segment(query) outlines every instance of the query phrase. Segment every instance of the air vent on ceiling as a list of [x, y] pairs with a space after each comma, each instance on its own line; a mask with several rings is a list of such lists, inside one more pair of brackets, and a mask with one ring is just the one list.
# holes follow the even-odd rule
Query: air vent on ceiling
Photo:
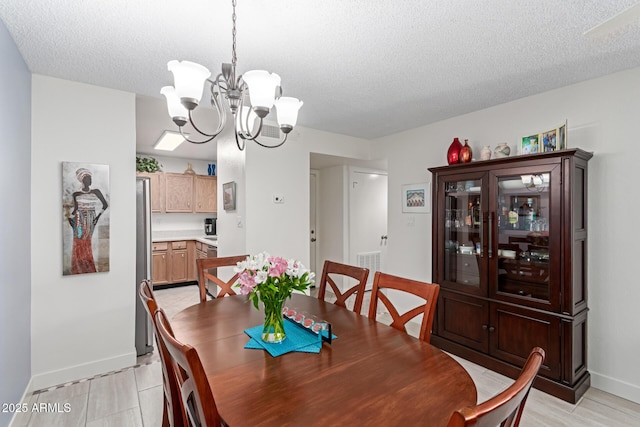
[[273, 138], [280, 139], [280, 129], [276, 126], [274, 126], [263, 124], [261, 134], [259, 134], [263, 137]]

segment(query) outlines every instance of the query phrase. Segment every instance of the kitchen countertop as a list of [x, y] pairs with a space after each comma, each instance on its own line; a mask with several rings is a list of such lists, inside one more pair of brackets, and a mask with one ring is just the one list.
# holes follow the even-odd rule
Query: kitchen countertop
[[152, 232], [152, 242], [159, 242], [174, 241], [185, 240], [194, 240], [209, 245], [217, 247], [217, 236], [207, 236], [200, 230], [164, 230]]

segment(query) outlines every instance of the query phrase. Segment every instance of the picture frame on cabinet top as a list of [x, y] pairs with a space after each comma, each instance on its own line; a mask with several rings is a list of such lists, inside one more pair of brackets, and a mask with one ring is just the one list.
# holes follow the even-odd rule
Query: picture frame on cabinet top
[[540, 140], [540, 134], [534, 134], [522, 138], [520, 146], [520, 155], [534, 154], [539, 152]]
[[556, 150], [563, 150], [568, 148], [567, 141], [567, 122], [565, 119], [565, 123], [558, 128], [558, 142]]
[[558, 146], [558, 129], [551, 129], [553, 130], [546, 131], [541, 134], [542, 135], [541, 139], [540, 152], [549, 152], [556, 151]]
[[565, 120], [565, 123], [558, 127], [542, 133], [541, 135], [540, 148], [540, 152], [551, 152], [556, 151], [563, 150], [567, 148], [567, 143], [566, 139], [567, 131], [566, 133], [567, 125]]

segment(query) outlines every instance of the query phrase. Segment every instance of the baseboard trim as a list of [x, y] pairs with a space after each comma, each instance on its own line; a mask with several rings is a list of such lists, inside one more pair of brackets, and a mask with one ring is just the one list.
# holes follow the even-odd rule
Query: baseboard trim
[[592, 371], [590, 371], [591, 375], [591, 383], [592, 387], [631, 401], [640, 404], [640, 386], [626, 382]]
[[30, 390], [36, 391], [89, 377], [92, 377], [107, 372], [114, 371], [135, 365], [137, 360], [136, 351], [105, 359], [94, 361], [57, 370], [34, 375], [31, 381], [32, 385]]
[[[22, 420], [23, 417], [29, 417], [31, 412], [27, 411], [28, 412], [14, 412], [13, 416], [9, 422], [9, 427], [17, 426], [26, 425], [26, 420]], [[25, 389], [21, 398], [20, 403], [28, 405], [30, 403], [31, 397], [33, 393], [33, 377], [31, 377]]]

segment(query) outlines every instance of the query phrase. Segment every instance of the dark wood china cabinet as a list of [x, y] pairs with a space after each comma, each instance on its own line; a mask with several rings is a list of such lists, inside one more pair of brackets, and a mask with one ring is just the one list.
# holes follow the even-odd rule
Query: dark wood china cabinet
[[433, 175], [433, 263], [432, 280], [441, 286], [431, 342], [438, 347], [513, 378], [517, 377], [531, 349], [538, 346], [546, 350], [546, 359], [533, 386], [574, 404], [591, 384], [587, 361], [587, 166], [592, 154], [579, 149], [567, 150], [431, 168]]

